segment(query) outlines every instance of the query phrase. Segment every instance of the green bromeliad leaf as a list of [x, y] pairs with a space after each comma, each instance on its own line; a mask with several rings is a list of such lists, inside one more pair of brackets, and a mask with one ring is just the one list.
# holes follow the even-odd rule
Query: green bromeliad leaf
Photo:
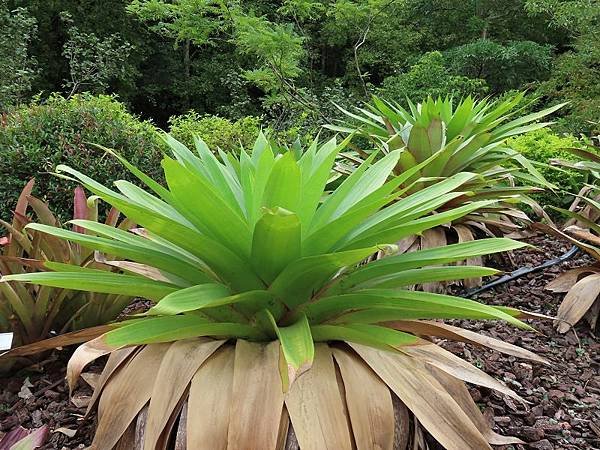
[[309, 323], [305, 315], [301, 315], [299, 319], [292, 325], [285, 327], [279, 327], [274, 317], [267, 311], [266, 313], [280, 342], [280, 347], [283, 358], [280, 359], [280, 370], [283, 383], [284, 391], [286, 391], [296, 378], [311, 367], [314, 356], [314, 342]]
[[356, 291], [352, 293], [344, 294], [323, 298], [306, 306], [303, 311], [312, 323], [328, 322], [333, 323], [377, 323], [389, 320], [402, 320], [399, 318], [416, 319], [424, 319], [453, 317], [467, 319], [502, 319], [518, 327], [526, 329], [530, 327], [512, 316], [491, 306], [485, 305], [472, 300], [453, 297], [446, 295], [424, 292], [395, 289], [378, 289], [373, 288]]
[[323, 341], [343, 341], [366, 345], [385, 350], [396, 350], [404, 346], [413, 345], [418, 342], [419, 338], [411, 334], [376, 325], [358, 324], [348, 324], [332, 325], [326, 324], [312, 326], [311, 330], [314, 340], [318, 342]]
[[178, 290], [179, 287], [162, 282], [155, 281], [139, 276], [126, 275], [100, 271], [94, 271], [83, 268], [77, 271], [59, 272], [50, 272], [30, 273], [2, 276], [2, 282], [18, 281], [38, 284], [48, 286], [68, 289], [144, 297], [156, 301]]
[[[416, 105], [408, 100], [408, 110], [396, 102], [373, 97], [369, 104], [352, 112], [341, 109], [348, 119], [338, 121], [337, 126], [328, 126], [338, 131], [360, 135], [378, 143], [382, 149], [403, 149], [398, 162], [398, 172], [406, 172], [433, 155], [438, 155], [437, 159], [419, 171], [419, 177], [448, 177], [461, 172], [473, 172], [482, 175], [485, 181], [477, 190], [482, 191], [501, 183], [509, 187], [515, 177], [531, 190], [531, 184], [548, 188], [554, 188], [529, 160], [508, 147], [507, 141], [509, 137], [530, 132], [547, 126], [552, 122], [538, 122], [566, 105], [561, 104], [522, 116], [516, 114], [524, 108], [524, 93], [519, 93], [503, 100], [484, 99], [476, 102], [470, 96], [456, 103], [452, 98], [429, 98]], [[506, 173], [498, 180], [494, 172], [498, 168], [513, 169], [512, 174]], [[430, 184], [430, 181], [422, 180], [410, 189], [415, 192]], [[364, 155], [364, 151], [355, 155], [359, 159]]]
[[[255, 226], [252, 242], [251, 261], [256, 272], [266, 284], [271, 284], [287, 265], [301, 257], [301, 224], [297, 215], [277, 206], [274, 210], [266, 210]], [[274, 251], [274, 249], [287, 249], [284, 251]]]
[[102, 340], [108, 346], [116, 349], [127, 346], [180, 340], [203, 336], [224, 337], [236, 337], [250, 339], [259, 339], [264, 336], [252, 326], [236, 323], [212, 323], [199, 316], [193, 315], [177, 315], [137, 320], [132, 323], [125, 322], [124, 325], [103, 335]]

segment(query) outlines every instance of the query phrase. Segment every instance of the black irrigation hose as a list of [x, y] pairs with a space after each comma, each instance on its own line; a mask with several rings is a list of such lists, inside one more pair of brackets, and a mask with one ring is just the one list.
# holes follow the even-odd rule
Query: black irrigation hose
[[539, 271], [546, 268], [562, 263], [570, 259], [578, 253], [579, 249], [576, 245], [573, 245], [570, 250], [558, 257], [544, 262], [540, 265], [532, 267], [523, 267], [503, 276], [498, 279], [479, 287], [471, 289], [464, 294], [463, 297], [468, 298], [487, 290], [523, 276], [530, 273]]

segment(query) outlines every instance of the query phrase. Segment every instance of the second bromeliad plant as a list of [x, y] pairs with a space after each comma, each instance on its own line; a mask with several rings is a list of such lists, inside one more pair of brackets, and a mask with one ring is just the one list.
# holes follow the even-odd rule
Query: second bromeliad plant
[[[433, 319], [500, 319], [526, 330], [531, 328], [520, 320], [529, 316], [517, 309], [489, 306], [468, 299], [406, 289], [412, 284], [491, 275], [495, 270], [476, 266], [428, 267], [518, 248], [525, 245], [505, 238], [486, 239], [395, 255], [364, 263], [365, 258], [377, 251], [394, 253], [396, 241], [468, 215], [493, 204], [494, 200], [465, 201], [432, 215], [453, 199], [465, 197], [478, 174], [461, 172], [413, 191], [413, 177], [437, 162], [436, 154], [394, 176], [403, 152], [394, 149], [377, 161], [362, 162], [333, 192], [325, 189], [336, 158], [348, 142], [313, 143], [298, 159], [290, 152], [278, 153], [261, 134], [251, 153], [219, 159], [198, 139], [196, 154], [172, 138], [167, 138], [173, 154], [162, 161], [168, 187], [163, 187], [129, 165], [131, 170], [153, 194], [129, 184], [117, 183], [117, 192], [66, 166], [58, 168], [142, 227], [136, 234], [86, 220], [73, 221], [90, 235], [33, 223], [27, 227], [123, 259], [122, 274], [65, 266], [52, 266], [53, 272], [10, 275], [1, 282], [28, 282], [47, 286], [146, 297], [155, 303], [147, 313], [105, 327], [101, 334], [78, 348], [68, 366], [68, 380], [72, 387], [84, 366], [101, 355], [111, 354], [89, 407], [99, 407], [99, 421], [92, 449], [132, 448], [136, 424], [146, 417], [143, 449], [165, 449], [174, 435], [186, 442], [189, 449], [284, 448], [293, 428], [301, 449], [404, 448], [409, 440], [418, 448], [422, 438], [421, 425], [448, 450], [481, 449], [520, 441], [492, 433], [462, 381], [479, 384], [516, 397], [508, 387], [432, 342], [434, 336], [484, 345], [515, 356], [543, 361], [529, 351]], [[62, 344], [81, 342], [78, 335], [66, 335]]]
[[[527, 195], [543, 188], [554, 188], [528, 159], [506, 144], [508, 138], [547, 126], [550, 122], [538, 122], [564, 105], [557, 105], [542, 111], [520, 116], [520, 112], [529, 105], [524, 100], [524, 94], [520, 93], [501, 101], [486, 100], [476, 101], [469, 97], [458, 102], [450, 98], [429, 99], [416, 105], [409, 101], [407, 109], [396, 103], [374, 97], [370, 103], [354, 112], [344, 111], [348, 119], [330, 128], [347, 133], [356, 133], [380, 150], [380, 155], [399, 149], [404, 149], [393, 172], [401, 173], [414, 168], [433, 155], [437, 155], [435, 161], [416, 171], [404, 186], [413, 183], [408, 192], [414, 192], [440, 180], [466, 171], [479, 175], [463, 185], [464, 195], [452, 198], [438, 208], [438, 212], [478, 200], [493, 199], [497, 201], [441, 227], [429, 230], [417, 238], [403, 242], [400, 251], [430, 247], [452, 241], [462, 242], [472, 240], [478, 235], [498, 236], [520, 234], [520, 225], [532, 223], [518, 203], [527, 204], [538, 214], [545, 215], [542, 208]], [[379, 156], [362, 151], [359, 145], [343, 153], [347, 160], [355, 162]], [[465, 287], [473, 287], [481, 282], [480, 278], [465, 280]], [[468, 261], [472, 264], [482, 264], [481, 257]], [[439, 285], [425, 285], [426, 289], [441, 289]], [[352, 171], [352, 164], [347, 164], [348, 169]]]

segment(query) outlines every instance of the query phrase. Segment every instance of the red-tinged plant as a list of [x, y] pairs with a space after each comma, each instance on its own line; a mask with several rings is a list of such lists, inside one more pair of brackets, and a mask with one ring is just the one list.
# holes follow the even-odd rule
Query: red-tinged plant
[[[61, 333], [106, 323], [114, 319], [131, 300], [131, 296], [89, 293], [76, 290], [48, 287], [37, 287], [16, 281], [4, 282], [0, 283], [0, 332], [12, 332], [14, 345], [29, 344]], [[32, 179], [25, 187], [20, 195], [11, 223], [0, 220], [0, 225], [9, 233], [0, 240], [0, 272], [2, 276], [54, 270], [58, 267], [68, 270], [83, 268], [119, 271], [108, 261], [98, 262], [92, 250], [25, 227], [34, 217], [37, 222], [61, 228], [60, 223], [44, 202], [31, 195], [34, 184]], [[86, 197], [82, 187], [77, 187], [74, 193], [74, 219], [98, 220], [97, 201]], [[125, 219], [118, 226], [120, 213], [114, 208], [108, 212], [105, 224], [114, 227], [126, 228], [133, 224]], [[75, 232], [87, 234], [81, 227], [72, 226]]]

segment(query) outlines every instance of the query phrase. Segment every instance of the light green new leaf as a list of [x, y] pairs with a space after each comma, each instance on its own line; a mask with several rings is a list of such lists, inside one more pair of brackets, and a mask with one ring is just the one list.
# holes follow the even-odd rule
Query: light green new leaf
[[319, 323], [325, 321], [333, 321], [337, 323], [374, 323], [392, 320], [425, 319], [431, 318], [448, 319], [462, 318], [469, 319], [502, 319], [520, 328], [531, 329], [528, 325], [493, 307], [470, 300], [434, 293], [393, 289], [365, 289], [349, 294], [345, 294], [323, 298], [308, 305], [304, 310], [311, 323]]
[[311, 329], [313, 337], [316, 342], [344, 341], [367, 345], [389, 351], [394, 351], [404, 346], [413, 345], [417, 343], [419, 339], [415, 336], [407, 333], [380, 326], [367, 324], [347, 324], [335, 325], [323, 324], [321, 325], [313, 325]]
[[290, 308], [297, 306], [309, 300], [314, 291], [319, 288], [341, 269], [347, 266], [353, 266], [377, 251], [379, 247], [370, 247], [343, 252], [333, 253], [300, 258], [288, 265], [274, 281], [269, 289], [276, 297]]
[[142, 277], [87, 269], [82, 269], [75, 272], [49, 272], [29, 273], [3, 276], [0, 281], [17, 281], [67, 289], [96, 292], [110, 294], [117, 294], [141, 297], [157, 301], [169, 294], [178, 290], [176, 286]]
[[433, 265], [438, 265], [456, 262], [483, 255], [509, 251], [527, 246], [525, 243], [505, 238], [489, 238], [479, 240], [453, 244], [437, 248], [424, 249], [419, 251], [390, 256], [379, 260], [358, 269], [350, 273], [341, 280], [339, 290], [343, 291], [373, 279], [394, 275], [403, 271]]
[[216, 283], [198, 284], [197, 285], [176, 291], [162, 298], [161, 301], [147, 311], [146, 315], [173, 315], [185, 312], [213, 306], [219, 306], [227, 303], [222, 301], [230, 296], [230, 291], [225, 286]]
[[478, 277], [491, 276], [497, 274], [499, 270], [478, 266], [446, 266], [442, 267], [430, 267], [407, 270], [384, 276], [371, 279], [355, 287], [351, 290], [371, 288], [393, 288], [433, 282], [459, 280]]
[[183, 167], [174, 160], [165, 158], [162, 163], [167, 181], [177, 206], [181, 213], [193, 223], [200, 232], [217, 240], [235, 252], [244, 257], [248, 256], [250, 252], [250, 231], [247, 224], [243, 219], [221, 196], [207, 180], [203, 179], [197, 172], [195, 173]]
[[286, 327], [279, 327], [275, 319], [270, 312], [266, 311], [272, 326], [280, 342], [280, 347], [283, 358], [280, 356], [280, 370], [284, 392], [288, 391], [290, 387], [297, 378], [297, 377], [311, 368], [314, 356], [314, 342], [309, 323], [305, 315], [301, 315], [295, 323]]
[[245, 339], [256, 339], [263, 337], [261, 333], [251, 326], [238, 323], [212, 323], [197, 315], [176, 315], [136, 320], [132, 323], [122, 326], [103, 335], [98, 341], [109, 347], [117, 349], [125, 346], [167, 342], [202, 336], [227, 337], [235, 337]]
[[301, 224], [297, 215], [281, 208], [276, 208], [272, 210], [265, 210], [262, 216], [255, 225], [252, 242], [251, 261], [256, 272], [267, 285], [273, 281], [289, 263], [299, 258], [301, 250]]
[[262, 199], [261, 206], [269, 208], [274, 208], [279, 207], [295, 213], [298, 212], [302, 193], [301, 172], [292, 152], [288, 152], [277, 158], [271, 172], [265, 187]]

